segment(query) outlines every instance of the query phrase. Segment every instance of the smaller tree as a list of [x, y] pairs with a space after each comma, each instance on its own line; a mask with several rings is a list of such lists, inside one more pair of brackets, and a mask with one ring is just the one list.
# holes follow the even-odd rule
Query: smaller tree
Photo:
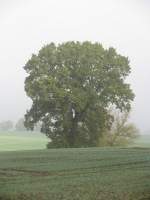
[[100, 139], [99, 145], [102, 146], [125, 146], [133, 142], [134, 139], [139, 136], [139, 131], [133, 123], [130, 123], [128, 122], [129, 114], [128, 112], [121, 113], [117, 112], [114, 112], [113, 115], [114, 118], [113, 121], [111, 128], [104, 131], [106, 132], [103, 133], [103, 137], [101, 138]]
[[0, 122], [0, 130], [3, 131], [7, 131], [13, 129], [13, 122], [9, 120], [7, 121]]

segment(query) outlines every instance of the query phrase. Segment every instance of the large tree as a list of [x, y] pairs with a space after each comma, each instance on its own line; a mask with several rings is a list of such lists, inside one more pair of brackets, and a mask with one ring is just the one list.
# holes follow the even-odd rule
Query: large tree
[[50, 146], [61, 147], [92, 146], [97, 146], [100, 138], [105, 129], [110, 127], [113, 118], [108, 111], [110, 106], [114, 106], [121, 111], [129, 111], [131, 102], [135, 98], [129, 84], [125, 83], [126, 78], [130, 72], [129, 60], [125, 57], [117, 54], [114, 48], [104, 49], [101, 44], [88, 42], [67, 42], [57, 45], [52, 43], [42, 48], [37, 55], [33, 55], [24, 67], [28, 75], [25, 81], [25, 90], [27, 94], [32, 100], [32, 106], [30, 110], [28, 110], [25, 116], [25, 126], [30, 129], [33, 129], [35, 124], [40, 121], [42, 125], [41, 131], [47, 135], [51, 140]]

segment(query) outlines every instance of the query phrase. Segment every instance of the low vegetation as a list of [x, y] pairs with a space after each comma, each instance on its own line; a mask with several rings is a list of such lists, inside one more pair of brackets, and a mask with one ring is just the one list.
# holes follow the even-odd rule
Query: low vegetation
[[7, 200], [51, 200], [49, 199], [58, 200], [150, 200], [150, 169], [149, 171], [150, 163], [150, 149], [145, 148], [141, 149], [135, 148], [124, 149], [118, 148], [87, 148], [83, 149], [61, 149], [12, 152], [0, 152], [0, 199]]
[[140, 136], [139, 133], [139, 131], [133, 123], [129, 122], [129, 113], [127, 112], [122, 113], [118, 112], [113, 112], [113, 121], [110, 128], [105, 130], [102, 136], [99, 141], [99, 146], [128, 146], [129, 144], [133, 144], [135, 140], [136, 139]]

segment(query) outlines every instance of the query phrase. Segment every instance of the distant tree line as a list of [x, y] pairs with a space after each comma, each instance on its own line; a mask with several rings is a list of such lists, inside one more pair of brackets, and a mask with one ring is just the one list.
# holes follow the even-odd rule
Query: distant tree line
[[[1, 133], [3, 131], [16, 131], [20, 132], [27, 131], [26, 127], [24, 125], [24, 118], [20, 118], [15, 124], [13, 121], [9, 120], [4, 121], [0, 122], [0, 129]], [[40, 128], [40, 123], [37, 123], [35, 126], [34, 131], [36, 132], [40, 132], [41, 126]]]
[[8, 121], [4, 121], [0, 122], [0, 131], [8, 131], [13, 129], [13, 122], [10, 120], [6, 120]]

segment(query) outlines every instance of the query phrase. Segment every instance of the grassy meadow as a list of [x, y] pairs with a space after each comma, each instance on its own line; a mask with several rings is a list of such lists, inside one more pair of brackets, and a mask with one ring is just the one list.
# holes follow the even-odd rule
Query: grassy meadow
[[[29, 150], [44, 149], [46, 148], [46, 144], [50, 141], [49, 140], [44, 134], [33, 132], [0, 132], [0, 151], [12, 151]], [[129, 146], [131, 147], [150, 147], [150, 135], [141, 135], [140, 137], [136, 139], [132, 145]]]
[[142, 135], [134, 141], [134, 145], [133, 143], [132, 146], [143, 147], [150, 147], [150, 134], [148, 135]]
[[5, 200], [150, 200], [150, 149], [146, 148], [87, 148], [85, 149], [69, 149], [37, 150], [27, 151], [5, 152], [0, 152], [0, 199]]
[[137, 139], [132, 147], [126, 148], [89, 148], [67, 149], [56, 149], [46, 150], [45, 146], [48, 141], [47, 138], [40, 134], [36, 133], [0, 133], [0, 140], [0, 200], [150, 200], [150, 147], [150, 136], [143, 136]]
[[43, 149], [47, 148], [46, 147], [46, 143], [47, 145], [48, 141], [47, 137], [40, 133], [30, 132], [1, 132], [0, 135], [0, 151], [8, 151], [25, 150]]

